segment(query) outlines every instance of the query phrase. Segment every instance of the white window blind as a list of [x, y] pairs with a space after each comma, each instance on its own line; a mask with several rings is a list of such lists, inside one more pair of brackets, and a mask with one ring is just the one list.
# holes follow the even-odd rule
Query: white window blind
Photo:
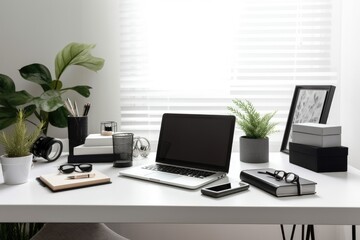
[[[121, 116], [120, 131], [128, 131], [150, 139], [153, 146], [156, 146], [162, 114], [166, 112], [212, 114], [230, 114], [226, 107], [232, 105], [231, 100], [235, 98], [250, 100], [261, 113], [277, 111], [274, 120], [278, 122], [278, 133], [270, 136], [271, 150], [279, 150], [295, 85], [336, 84], [338, 80], [337, 71], [338, 67], [337, 54], [339, 47], [335, 32], [338, 25], [333, 0], [180, 0], [120, 0], [119, 5], [119, 22], [120, 54], [119, 59]], [[234, 139], [234, 150], [239, 149], [236, 143], [242, 132], [237, 129]]]

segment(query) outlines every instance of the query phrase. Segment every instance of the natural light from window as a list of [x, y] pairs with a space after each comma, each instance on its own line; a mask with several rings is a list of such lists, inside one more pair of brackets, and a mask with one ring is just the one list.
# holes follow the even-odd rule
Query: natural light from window
[[[270, 137], [270, 146], [272, 150], [279, 150], [295, 85], [337, 84], [339, 42], [334, 33], [338, 30], [338, 14], [333, 7], [335, 0], [181, 0], [122, 0], [119, 5], [120, 71], [121, 131], [130, 131], [150, 139], [152, 143], [156, 143], [162, 114], [166, 112], [172, 112], [208, 114], [229, 114], [226, 107], [232, 104], [230, 100], [237, 98], [250, 100], [261, 113], [277, 111], [274, 121], [279, 122], [278, 133]], [[242, 133], [238, 130], [233, 140], [237, 142]], [[236, 142], [233, 149], [237, 149]]]

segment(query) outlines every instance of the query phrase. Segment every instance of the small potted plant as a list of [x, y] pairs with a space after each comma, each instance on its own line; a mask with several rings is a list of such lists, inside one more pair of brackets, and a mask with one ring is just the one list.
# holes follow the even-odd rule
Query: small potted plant
[[271, 123], [270, 121], [276, 112], [266, 114], [262, 116], [260, 114], [255, 108], [251, 102], [247, 100], [243, 101], [238, 99], [232, 100], [236, 107], [227, 107], [236, 117], [236, 122], [238, 126], [246, 135], [240, 137], [240, 159], [242, 162], [257, 163], [261, 163], [268, 162], [269, 156], [269, 142], [268, 135], [276, 132], [275, 127], [278, 123]]
[[31, 151], [32, 146], [39, 136], [42, 130], [43, 124], [44, 123], [40, 123], [32, 132], [29, 132], [25, 123], [25, 118], [23, 110], [19, 110], [16, 122], [12, 131], [8, 132], [3, 131], [0, 135], [0, 144], [4, 146], [5, 155], [0, 156], [0, 158], [3, 174], [5, 184], [21, 184], [27, 182], [28, 179], [33, 158]]

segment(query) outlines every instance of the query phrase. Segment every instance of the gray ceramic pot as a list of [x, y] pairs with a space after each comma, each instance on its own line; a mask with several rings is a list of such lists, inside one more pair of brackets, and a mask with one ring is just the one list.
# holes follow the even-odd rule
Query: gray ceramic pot
[[244, 136], [243, 136], [241, 137], [240, 138], [240, 161], [250, 163], [265, 163], [269, 161], [269, 140], [268, 138], [258, 139], [248, 138]]

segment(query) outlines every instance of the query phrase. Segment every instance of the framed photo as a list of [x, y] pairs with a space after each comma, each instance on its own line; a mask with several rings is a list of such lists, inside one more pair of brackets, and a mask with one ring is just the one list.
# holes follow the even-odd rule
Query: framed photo
[[292, 101], [285, 130], [281, 147], [280, 152], [289, 153], [289, 143], [292, 139], [291, 135], [292, 131], [292, 127], [294, 123], [303, 123], [307, 122], [318, 123], [326, 123], [331, 105], [333, 97], [335, 90], [335, 86], [327, 85], [300, 85], [295, 87], [295, 90]]

